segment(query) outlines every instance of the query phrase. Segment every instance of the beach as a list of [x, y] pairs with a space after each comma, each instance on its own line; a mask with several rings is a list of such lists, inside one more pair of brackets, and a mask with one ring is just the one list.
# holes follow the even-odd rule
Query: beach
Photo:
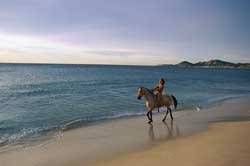
[[177, 166], [250, 166], [250, 41], [250, 1], [210, 1], [160, 0], [156, 1], [144, 0], [44, 0], [13, 0], [1, 0], [0, 13], [0, 166], [150, 166], [166, 165]]
[[250, 126], [250, 121], [245, 122], [233, 122], [217, 123], [209, 125], [208, 131], [197, 134], [184, 138], [173, 141], [166, 142], [159, 145], [151, 149], [140, 152], [123, 155], [108, 161], [101, 161], [95, 166], [117, 166], [115, 165], [126, 166], [130, 165], [137, 166], [165, 165], [180, 166], [178, 165], [193, 166], [201, 166], [199, 165], [207, 166], [211, 165], [218, 166], [248, 166], [250, 162], [250, 136], [249, 132]]
[[250, 117], [249, 98], [241, 98], [228, 100], [200, 110], [192, 110], [178, 111], [174, 113], [174, 122], [168, 117], [165, 124], [161, 120], [164, 113], [154, 114], [153, 117], [154, 121], [151, 125], [147, 124], [147, 120], [145, 116], [140, 116], [118, 119], [102, 122], [71, 130], [59, 133], [52, 138], [46, 141], [42, 141], [41, 143], [0, 153], [0, 164], [6, 166], [14, 166], [18, 165], [25, 166], [43, 166], [96, 165], [162, 165], [163, 163], [175, 165], [209, 165], [247, 165], [249, 162], [250, 133], [248, 132], [250, 128]]
[[160, 0], [156, 1], [150, 0], [44, 0], [13, 0], [1, 0], [0, 13], [0, 166], [160, 166], [250, 166], [250, 41], [250, 5], [250, 1], [210, 1]]

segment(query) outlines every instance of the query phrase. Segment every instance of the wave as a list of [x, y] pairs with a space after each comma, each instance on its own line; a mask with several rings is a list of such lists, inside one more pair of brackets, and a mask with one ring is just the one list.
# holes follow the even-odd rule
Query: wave
[[250, 94], [239, 94], [235, 95], [229, 95], [223, 96], [212, 98], [207, 101], [207, 105], [212, 105], [223, 102], [227, 100], [235, 99], [239, 98], [248, 97], [250, 96]]
[[72, 120], [66, 123], [60, 127], [62, 131], [67, 131], [67, 130], [79, 127], [83, 125], [85, 125], [96, 122], [101, 121], [115, 119], [124, 118], [129, 117], [140, 116], [145, 114], [145, 112], [126, 112], [128, 113], [123, 113], [115, 115], [109, 116], [101, 116], [103, 117], [94, 116], [90, 118], [78, 119]]
[[92, 117], [79, 119], [70, 120], [70, 121], [62, 123], [61, 125], [56, 126], [52, 126], [44, 128], [31, 128], [23, 129], [18, 132], [14, 134], [3, 134], [0, 138], [0, 147], [11, 146], [24, 145], [28, 143], [31, 144], [29, 143], [41, 142], [39, 141], [46, 139], [44, 138], [49, 138], [54, 135], [56, 135], [61, 132], [68, 131], [68, 130], [84, 126], [84, 125], [88, 125], [95, 122], [102, 122], [106, 120], [122, 118], [134, 116], [139, 116], [144, 114], [144, 112], [139, 112], [141, 113], [124, 113], [111, 116], [106, 116], [98, 117], [97, 115]]
[[53, 133], [59, 129], [56, 127], [49, 127], [45, 128], [28, 128], [20, 130], [20, 131], [13, 134], [3, 134], [0, 138], [0, 147], [9, 146], [13, 146], [29, 144], [33, 142], [33, 143], [38, 141], [44, 140], [45, 136], [46, 138], [50, 132], [54, 132]]

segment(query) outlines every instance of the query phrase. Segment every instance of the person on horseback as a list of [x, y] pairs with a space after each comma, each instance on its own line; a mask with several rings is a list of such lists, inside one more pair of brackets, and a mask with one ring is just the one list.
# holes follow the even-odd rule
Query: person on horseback
[[161, 101], [162, 94], [164, 89], [165, 82], [164, 78], [162, 78], [158, 81], [160, 82], [154, 87], [152, 91], [153, 91], [153, 92], [157, 97], [158, 109], [158, 113], [159, 111], [159, 104]]

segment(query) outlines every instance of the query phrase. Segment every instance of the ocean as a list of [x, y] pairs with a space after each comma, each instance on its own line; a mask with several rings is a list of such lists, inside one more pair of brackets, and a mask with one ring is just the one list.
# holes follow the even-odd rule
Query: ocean
[[220, 101], [232, 98], [242, 97], [250, 95], [250, 70], [236, 69], [202, 68], [183, 68], [160, 66], [124, 66], [102, 65], [67, 65], [11, 64], [0, 64], [0, 148], [12, 145], [23, 145], [35, 141], [40, 140], [48, 135], [92, 123], [111, 119], [132, 116], [144, 115], [146, 111], [143, 100], [137, 100], [137, 89], [141, 86], [152, 88], [158, 81], [162, 77], [167, 79], [166, 86], [166, 92], [175, 95], [179, 104], [176, 111], [199, 107], [200, 108], [205, 107]]

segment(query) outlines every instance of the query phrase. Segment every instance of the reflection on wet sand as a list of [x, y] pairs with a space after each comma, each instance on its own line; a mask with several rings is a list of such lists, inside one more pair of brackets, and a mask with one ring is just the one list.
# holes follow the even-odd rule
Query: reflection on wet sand
[[[178, 127], [177, 123], [172, 120], [169, 122], [164, 122], [162, 123], [164, 128], [163, 130], [157, 130], [157, 132], [161, 132], [162, 133], [157, 133], [155, 132], [153, 124], [150, 124], [149, 127], [148, 133], [150, 141], [156, 141], [165, 140], [169, 140], [177, 137], [180, 136], [180, 131]], [[159, 127], [158, 124], [157, 127]]]

